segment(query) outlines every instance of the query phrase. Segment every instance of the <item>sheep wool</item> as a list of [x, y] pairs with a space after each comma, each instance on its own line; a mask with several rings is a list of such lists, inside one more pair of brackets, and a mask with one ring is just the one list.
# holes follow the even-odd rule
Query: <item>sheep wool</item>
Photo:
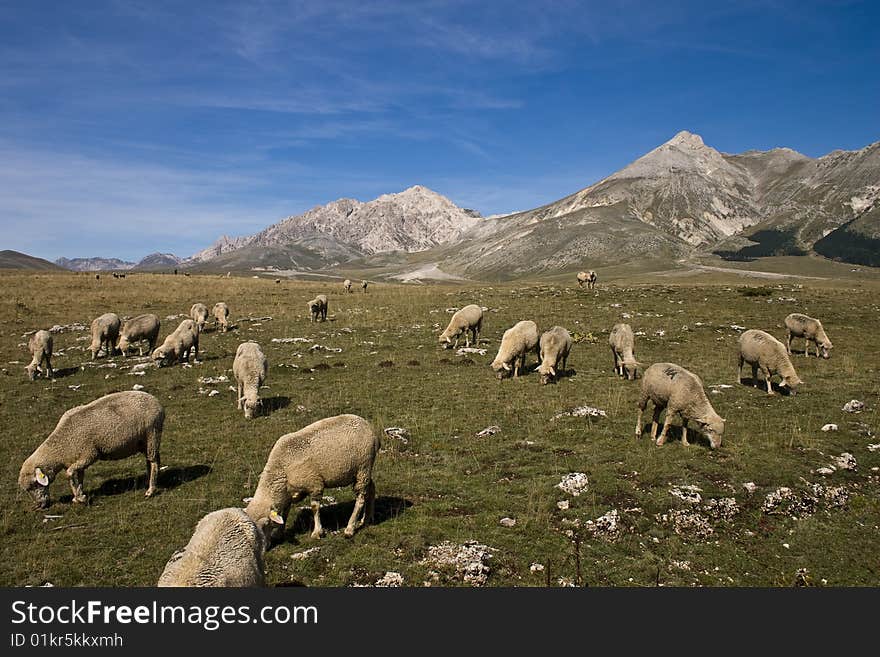
[[212, 309], [212, 313], [215, 323], [215, 328], [219, 328], [222, 332], [227, 332], [228, 326], [229, 308], [225, 302], [217, 302]]
[[246, 342], [239, 345], [233, 363], [233, 373], [237, 383], [237, 406], [239, 410], [244, 409], [245, 418], [252, 419], [255, 410], [261, 403], [259, 396], [259, 388], [266, 380], [268, 369], [268, 362], [259, 345], [255, 342]]
[[[154, 314], [143, 314], [126, 321], [121, 330], [117, 349], [121, 352], [123, 356], [127, 356], [128, 349], [135, 342], [148, 341], [148, 353], [152, 353], [156, 346], [160, 330], [160, 319]], [[143, 356], [143, 346], [139, 344], [139, 355]]]
[[747, 362], [752, 368], [752, 381], [756, 388], [759, 384], [757, 378], [757, 372], [759, 367], [764, 375], [768, 395], [774, 394], [771, 383], [772, 375], [779, 375], [782, 380], [782, 385], [787, 386], [791, 394], [796, 394], [798, 386], [803, 383], [797, 374], [792, 364], [785, 346], [778, 340], [770, 334], [762, 330], [752, 329], [742, 333], [739, 339], [739, 353], [737, 377], [737, 383], [741, 382], [742, 366]]
[[193, 304], [190, 310], [190, 318], [197, 323], [200, 332], [203, 331], [209, 315], [207, 307], [205, 304], [198, 302]]
[[114, 313], [106, 313], [92, 320], [91, 327], [91, 341], [90, 348], [92, 361], [96, 359], [101, 349], [104, 348], [107, 357], [112, 356], [114, 347], [118, 339], [121, 326], [120, 318]]
[[490, 366], [496, 374], [497, 378], [501, 379], [507, 374], [512, 372], [514, 377], [518, 377], [519, 371], [525, 367], [526, 356], [530, 352], [538, 353], [539, 337], [536, 323], [530, 320], [525, 320], [519, 322], [504, 333], [496, 356]]
[[541, 383], [545, 384], [555, 381], [561, 372], [565, 371], [568, 357], [572, 347], [572, 339], [569, 331], [560, 326], [555, 326], [541, 335], [539, 343], [539, 353], [540, 363], [538, 370], [541, 375]]
[[[53, 353], [53, 338], [52, 334], [45, 330], [38, 330], [28, 339], [28, 349], [32, 356], [31, 363], [25, 368], [30, 380], [35, 380], [38, 371], [43, 373], [45, 377], [52, 378], [53, 374], [51, 363], [51, 357]], [[45, 362], [45, 370], [40, 369]]]
[[810, 343], [815, 344], [816, 356], [828, 359], [833, 345], [826, 333], [820, 320], [808, 316], [800, 313], [791, 313], [784, 319], [787, 330], [787, 353], [791, 355], [791, 346], [794, 338], [803, 338], [805, 346], [804, 351], [804, 356], [810, 356]]
[[457, 348], [460, 335], [464, 334], [466, 342], [466, 347], [470, 347], [470, 338], [472, 334], [474, 344], [479, 345], [479, 335], [482, 327], [483, 317], [483, 311], [481, 306], [474, 304], [470, 304], [456, 311], [453, 315], [447, 327], [438, 337], [438, 341], [447, 347]]
[[612, 351], [615, 373], [621, 376], [625, 376], [629, 380], [634, 380], [638, 375], [639, 363], [636, 361], [634, 351], [634, 334], [630, 325], [626, 323], [619, 323], [614, 325], [609, 336], [609, 343]]

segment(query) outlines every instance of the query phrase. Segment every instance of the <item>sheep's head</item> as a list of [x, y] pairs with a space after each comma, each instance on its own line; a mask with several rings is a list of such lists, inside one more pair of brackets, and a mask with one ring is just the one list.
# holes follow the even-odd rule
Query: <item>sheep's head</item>
[[713, 450], [721, 446], [722, 440], [722, 436], [724, 432], [725, 424], [726, 420], [716, 414], [709, 422], [701, 423], [701, 429], [710, 441], [710, 445]]
[[124, 354], [128, 351], [130, 345], [130, 341], [128, 337], [124, 335], [120, 337], [118, 342], [116, 346], [117, 350], [118, 350]]
[[490, 364], [491, 369], [495, 372], [496, 378], [500, 380], [511, 374], [511, 369], [510, 365], [504, 362], [497, 359]]
[[552, 366], [547, 366], [545, 367], [542, 363], [538, 370], [541, 375], [541, 384], [545, 385], [554, 381], [557, 375], [555, 368]]
[[44, 472], [40, 467], [35, 467], [27, 460], [22, 466], [19, 476], [19, 487], [24, 491], [30, 494], [34, 500], [37, 508], [44, 509], [48, 507], [50, 503], [48, 488], [56, 472], [48, 471]]
[[438, 342], [443, 345], [446, 349], [450, 348], [452, 344], [452, 340], [447, 330], [444, 330], [438, 337]]
[[826, 340], [818, 346], [820, 346], [821, 357], [824, 359], [829, 359], [831, 355], [831, 349], [833, 349], [833, 345], [830, 340]]
[[804, 382], [795, 374], [789, 376], [783, 377], [782, 385], [788, 388], [790, 395], [797, 395], [799, 388]]
[[157, 365], [161, 367], [166, 363], [168, 356], [167, 352], [161, 347], [157, 347], [153, 352], [151, 356], [153, 360], [157, 362]]
[[624, 370], [627, 380], [635, 380], [639, 375], [639, 370], [644, 367], [639, 363], [635, 361], [629, 361], [623, 363]]
[[248, 419], [252, 419], [254, 415], [254, 411], [262, 406], [262, 400], [258, 398], [251, 399], [247, 397], [242, 397], [240, 401], [243, 402], [245, 418]]
[[34, 363], [26, 367], [25, 369], [27, 373], [29, 380], [33, 381], [36, 377], [37, 367]]

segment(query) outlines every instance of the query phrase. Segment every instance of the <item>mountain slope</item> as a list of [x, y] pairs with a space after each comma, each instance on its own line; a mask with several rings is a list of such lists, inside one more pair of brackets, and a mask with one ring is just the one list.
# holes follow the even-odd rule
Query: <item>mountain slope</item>
[[36, 270], [61, 271], [61, 267], [47, 260], [28, 255], [23, 253], [11, 250], [4, 250], [0, 252], [0, 269]]
[[63, 257], [55, 260], [55, 264], [63, 268], [74, 271], [99, 271], [128, 270], [135, 266], [135, 263], [122, 260], [115, 258], [103, 258], [99, 257], [85, 258], [75, 258], [71, 259]]

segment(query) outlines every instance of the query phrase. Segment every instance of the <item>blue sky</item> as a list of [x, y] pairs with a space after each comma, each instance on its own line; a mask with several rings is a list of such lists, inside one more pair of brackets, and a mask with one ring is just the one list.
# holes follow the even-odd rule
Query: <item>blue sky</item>
[[880, 2], [461, 2], [450, 1], [356, 2], [49, 2], [0, 2], [0, 245], [42, 257], [109, 256], [137, 259], [155, 250], [189, 256], [223, 234], [250, 234], [281, 218], [344, 196], [367, 200], [420, 183], [485, 214], [527, 209], [560, 198], [601, 179], [684, 129], [701, 134], [707, 144], [727, 152], [787, 146], [816, 157], [837, 148], [856, 149], [880, 139]]

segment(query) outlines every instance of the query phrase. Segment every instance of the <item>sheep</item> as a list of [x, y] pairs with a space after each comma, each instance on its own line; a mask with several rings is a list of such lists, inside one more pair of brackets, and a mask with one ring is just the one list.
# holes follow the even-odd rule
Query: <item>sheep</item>
[[228, 324], [229, 308], [225, 302], [218, 302], [213, 307], [212, 314], [214, 318], [215, 329], [219, 325], [220, 330], [225, 333], [228, 329]]
[[205, 304], [197, 302], [198, 303], [193, 304], [190, 311], [190, 318], [198, 324], [199, 332], [203, 331], [208, 318], [208, 310]]
[[791, 345], [794, 338], [803, 338], [805, 342], [804, 356], [810, 356], [809, 342], [814, 342], [816, 349], [816, 356], [820, 357], [820, 348], [822, 358], [826, 359], [830, 358], [830, 350], [834, 347], [824, 330], [820, 320], [798, 313], [791, 313], [784, 319], [787, 330], [787, 353], [791, 355]]
[[564, 328], [560, 326], [555, 326], [542, 334], [539, 341], [539, 353], [540, 363], [538, 370], [541, 375], [541, 383], [546, 384], [556, 380], [560, 372], [565, 370], [567, 361], [572, 345], [572, 339], [570, 333]]
[[[460, 309], [454, 313], [446, 329], [439, 335], [438, 340], [446, 348], [452, 347], [457, 348], [460, 335], [464, 333], [466, 341], [466, 347], [470, 347], [470, 342], [469, 338], [472, 333], [475, 346], [479, 344], [479, 335], [481, 330], [483, 317], [483, 311], [481, 307], [475, 304], [470, 304]], [[452, 341], [453, 337], [455, 341], [453, 345]]]
[[186, 546], [172, 555], [168, 561], [157, 583], [157, 587], [265, 587], [264, 554], [266, 550], [265, 534], [241, 508], [225, 508], [208, 513], [197, 524], [192, 536]]
[[351, 287], [352, 287], [352, 283], [349, 279], [345, 279], [343, 283], [343, 287], [346, 292], [350, 293], [352, 292]]
[[160, 366], [176, 361], [187, 362], [191, 351], [193, 351], [194, 360], [198, 356], [199, 336], [198, 326], [192, 319], [185, 319], [180, 324], [164, 341], [162, 345], [152, 352], [152, 358]]
[[[119, 341], [116, 348], [126, 357], [129, 348], [132, 343], [145, 340], [149, 343], [148, 353], [152, 353], [156, 346], [160, 329], [160, 319], [154, 314], [143, 314], [125, 322], [120, 333]], [[143, 347], [139, 344], [139, 355], [143, 356]]]
[[308, 302], [311, 322], [320, 321], [326, 321], [328, 306], [328, 301], [326, 295], [320, 294], [316, 296], [316, 298]]
[[244, 511], [265, 531], [268, 543], [283, 532], [286, 517], [292, 504], [310, 495], [314, 521], [311, 538], [320, 538], [323, 532], [320, 520], [320, 502], [324, 489], [353, 485], [357, 500], [344, 532], [345, 537], [351, 537], [357, 528], [373, 521], [375, 490], [372, 474], [375, 459], [380, 447], [379, 437], [367, 421], [358, 415], [345, 414], [319, 420], [298, 431], [281, 436], [272, 449], [259, 479], [256, 492]]
[[[30, 380], [35, 380], [37, 371], [42, 372], [47, 378], [53, 378], [53, 371], [50, 360], [53, 352], [53, 336], [47, 330], [38, 330], [29, 338], [27, 347], [32, 355], [32, 362], [25, 368]], [[45, 371], [41, 370], [41, 366], [45, 362], [46, 367]]]
[[49, 507], [48, 488], [58, 472], [66, 468], [75, 503], [86, 503], [87, 498], [83, 491], [84, 470], [97, 460], [118, 460], [140, 453], [145, 455], [147, 463], [148, 487], [145, 496], [150, 497], [158, 491], [157, 480], [160, 464], [159, 450], [165, 415], [164, 409], [155, 397], [143, 391], [125, 391], [106, 395], [87, 404], [74, 407], [63, 414], [52, 433], [44, 441], [22, 464], [19, 476], [19, 487], [33, 496], [39, 508]]
[[752, 377], [754, 385], [758, 388], [757, 373], [759, 366], [764, 374], [768, 394], [773, 395], [771, 377], [777, 373], [782, 379], [781, 385], [788, 387], [790, 394], [796, 394], [798, 386], [803, 383], [797, 374], [790, 360], [785, 347], [781, 342], [767, 332], [755, 329], [751, 329], [742, 333], [739, 339], [739, 354], [737, 376], [737, 383], [741, 382], [742, 367], [744, 363], [750, 363], [752, 370]]
[[361, 286], [364, 294], [365, 293], [366, 294], [367, 293], [368, 283], [366, 280], [363, 280]]
[[239, 410], [244, 409], [245, 418], [249, 419], [253, 417], [254, 409], [262, 403], [258, 396], [260, 387], [267, 377], [268, 365], [267, 359], [256, 342], [246, 342], [239, 345], [233, 363], [233, 373], [237, 383], [237, 406]]
[[621, 376], [626, 376], [627, 380], [633, 380], [637, 378], [641, 364], [636, 361], [634, 351], [634, 334], [630, 325], [626, 323], [619, 323], [614, 325], [609, 336], [609, 342], [612, 353], [615, 373]]
[[[714, 410], [705, 393], [702, 381], [699, 377], [678, 365], [670, 363], [656, 363], [646, 369], [642, 378], [640, 398], [638, 404], [638, 416], [635, 431], [636, 437], [640, 438], [643, 430], [642, 417], [649, 398], [654, 405], [651, 433], [651, 440], [656, 439], [657, 446], [665, 444], [671, 419], [676, 413], [682, 420], [682, 443], [688, 446], [687, 435], [688, 421], [696, 421], [709, 440], [711, 448], [717, 448], [721, 445], [725, 422]], [[659, 415], [665, 407], [666, 415], [660, 438], [656, 437]]]
[[582, 271], [577, 274], [577, 281], [579, 286], [583, 287], [584, 283], [586, 283], [589, 289], [594, 289], [597, 280], [597, 276], [596, 272], [591, 270], [592, 271], [586, 272]]
[[103, 347], [108, 358], [112, 355], [119, 335], [121, 324], [120, 318], [114, 313], [106, 313], [92, 320], [91, 327], [91, 343], [90, 348], [92, 360], [96, 359], [98, 354]]
[[511, 372], [511, 364], [513, 364], [513, 376], [518, 377], [519, 370], [524, 368], [527, 354], [533, 351], [538, 353], [539, 337], [537, 326], [534, 321], [527, 320], [519, 322], [504, 333], [496, 357], [490, 365], [499, 380], [504, 378], [505, 374]]

